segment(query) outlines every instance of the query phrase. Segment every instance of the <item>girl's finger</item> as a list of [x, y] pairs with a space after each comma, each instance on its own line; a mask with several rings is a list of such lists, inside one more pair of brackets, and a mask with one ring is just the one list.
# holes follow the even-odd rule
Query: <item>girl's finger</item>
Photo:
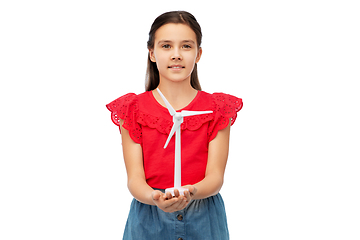
[[173, 205], [177, 204], [179, 201], [179, 199], [177, 198], [174, 198], [166, 200], [162, 203], [162, 205], [164, 208], [168, 208], [173, 207]]
[[173, 197], [171, 193], [169, 192], [167, 192], [166, 195], [167, 199], [172, 199]]
[[186, 201], [189, 202], [191, 201], [192, 197], [191, 193], [188, 191], [186, 191], [185, 195], [186, 197]]
[[179, 197], [180, 195], [179, 190], [177, 189], [174, 190], [175, 197]]
[[176, 211], [181, 210], [183, 208], [182, 205], [186, 204], [186, 200], [184, 196], [180, 196], [178, 199], [179, 201], [177, 203], [173, 204], [172, 208], [173, 207], [174, 207]]
[[159, 191], [154, 191], [152, 194], [152, 199], [156, 201], [157, 201], [162, 197], [162, 193]]
[[188, 203], [188, 201], [184, 198], [181, 203], [180, 203], [178, 207], [178, 211], [184, 209]]

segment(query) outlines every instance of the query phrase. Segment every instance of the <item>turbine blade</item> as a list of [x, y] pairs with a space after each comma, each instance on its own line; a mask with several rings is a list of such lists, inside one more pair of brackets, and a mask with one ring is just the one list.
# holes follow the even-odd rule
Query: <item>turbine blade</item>
[[184, 110], [182, 111], [181, 112], [181, 116], [184, 117], [197, 115], [206, 114], [213, 113], [213, 111], [190, 111]]
[[161, 92], [158, 87], [157, 90], [161, 97], [165, 103], [169, 111], [171, 116], [174, 116], [176, 112], [175, 110], [170, 104], [165, 97]]
[[166, 142], [164, 146], [164, 150], [165, 149], [170, 141], [176, 130], [180, 129], [180, 124], [182, 123], [178, 122], [175, 122], [173, 125], [169, 135]]

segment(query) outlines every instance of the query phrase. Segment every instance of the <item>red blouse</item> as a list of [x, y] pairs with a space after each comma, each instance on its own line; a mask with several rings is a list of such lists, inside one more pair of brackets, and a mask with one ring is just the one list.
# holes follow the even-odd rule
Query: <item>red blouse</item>
[[[123, 127], [128, 130], [132, 141], [142, 145], [145, 176], [148, 185], [154, 188], [166, 189], [174, 186], [174, 171], [175, 137], [173, 136], [166, 149], [163, 148], [173, 124], [172, 119], [167, 109], [158, 103], [150, 90], [138, 95], [131, 93], [124, 95], [105, 106], [111, 111], [112, 121], [119, 127], [119, 118], [124, 120]], [[237, 116], [237, 112], [241, 110], [243, 104], [241, 99], [234, 96], [222, 93], [218, 93], [210, 94], [203, 91], [198, 91], [197, 95], [190, 104], [181, 110], [202, 111], [212, 110], [214, 113], [194, 116], [185, 117], [181, 127], [181, 154], [182, 176], [182, 185], [195, 184], [204, 178], [207, 164], [209, 142], [214, 139], [218, 131], [227, 127], [231, 119], [231, 126], [235, 121]]]

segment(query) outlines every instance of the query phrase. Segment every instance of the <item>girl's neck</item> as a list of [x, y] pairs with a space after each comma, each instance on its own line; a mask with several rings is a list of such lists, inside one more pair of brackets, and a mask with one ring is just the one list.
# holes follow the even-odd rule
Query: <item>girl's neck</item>
[[[160, 81], [160, 83], [158, 87], [172, 106], [173, 106], [175, 110], [181, 109], [188, 105], [196, 96], [198, 92], [197, 90], [192, 87], [189, 79], [189, 81], [174, 82], [168, 81]], [[157, 101], [162, 105], [166, 107], [157, 91], [153, 91], [153, 93]]]

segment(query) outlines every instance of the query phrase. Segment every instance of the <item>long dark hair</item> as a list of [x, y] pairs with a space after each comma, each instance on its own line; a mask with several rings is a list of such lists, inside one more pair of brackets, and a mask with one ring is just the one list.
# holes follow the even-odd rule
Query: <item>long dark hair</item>
[[[185, 24], [191, 28], [196, 34], [197, 45], [199, 49], [201, 45], [202, 35], [201, 28], [195, 17], [191, 14], [185, 11], [174, 11], [168, 12], [163, 14], [156, 18], [151, 27], [149, 34], [149, 39], [147, 43], [148, 50], [154, 49], [155, 34], [158, 29], [162, 26], [169, 23], [180, 23]], [[148, 57], [146, 77], [145, 88], [146, 91], [150, 91], [155, 89], [158, 87], [160, 79], [158, 70], [155, 62], [150, 61], [150, 53]], [[191, 78], [190, 82], [192, 87], [197, 90], [202, 90], [198, 79], [197, 68], [196, 62], [194, 68], [191, 74]]]

